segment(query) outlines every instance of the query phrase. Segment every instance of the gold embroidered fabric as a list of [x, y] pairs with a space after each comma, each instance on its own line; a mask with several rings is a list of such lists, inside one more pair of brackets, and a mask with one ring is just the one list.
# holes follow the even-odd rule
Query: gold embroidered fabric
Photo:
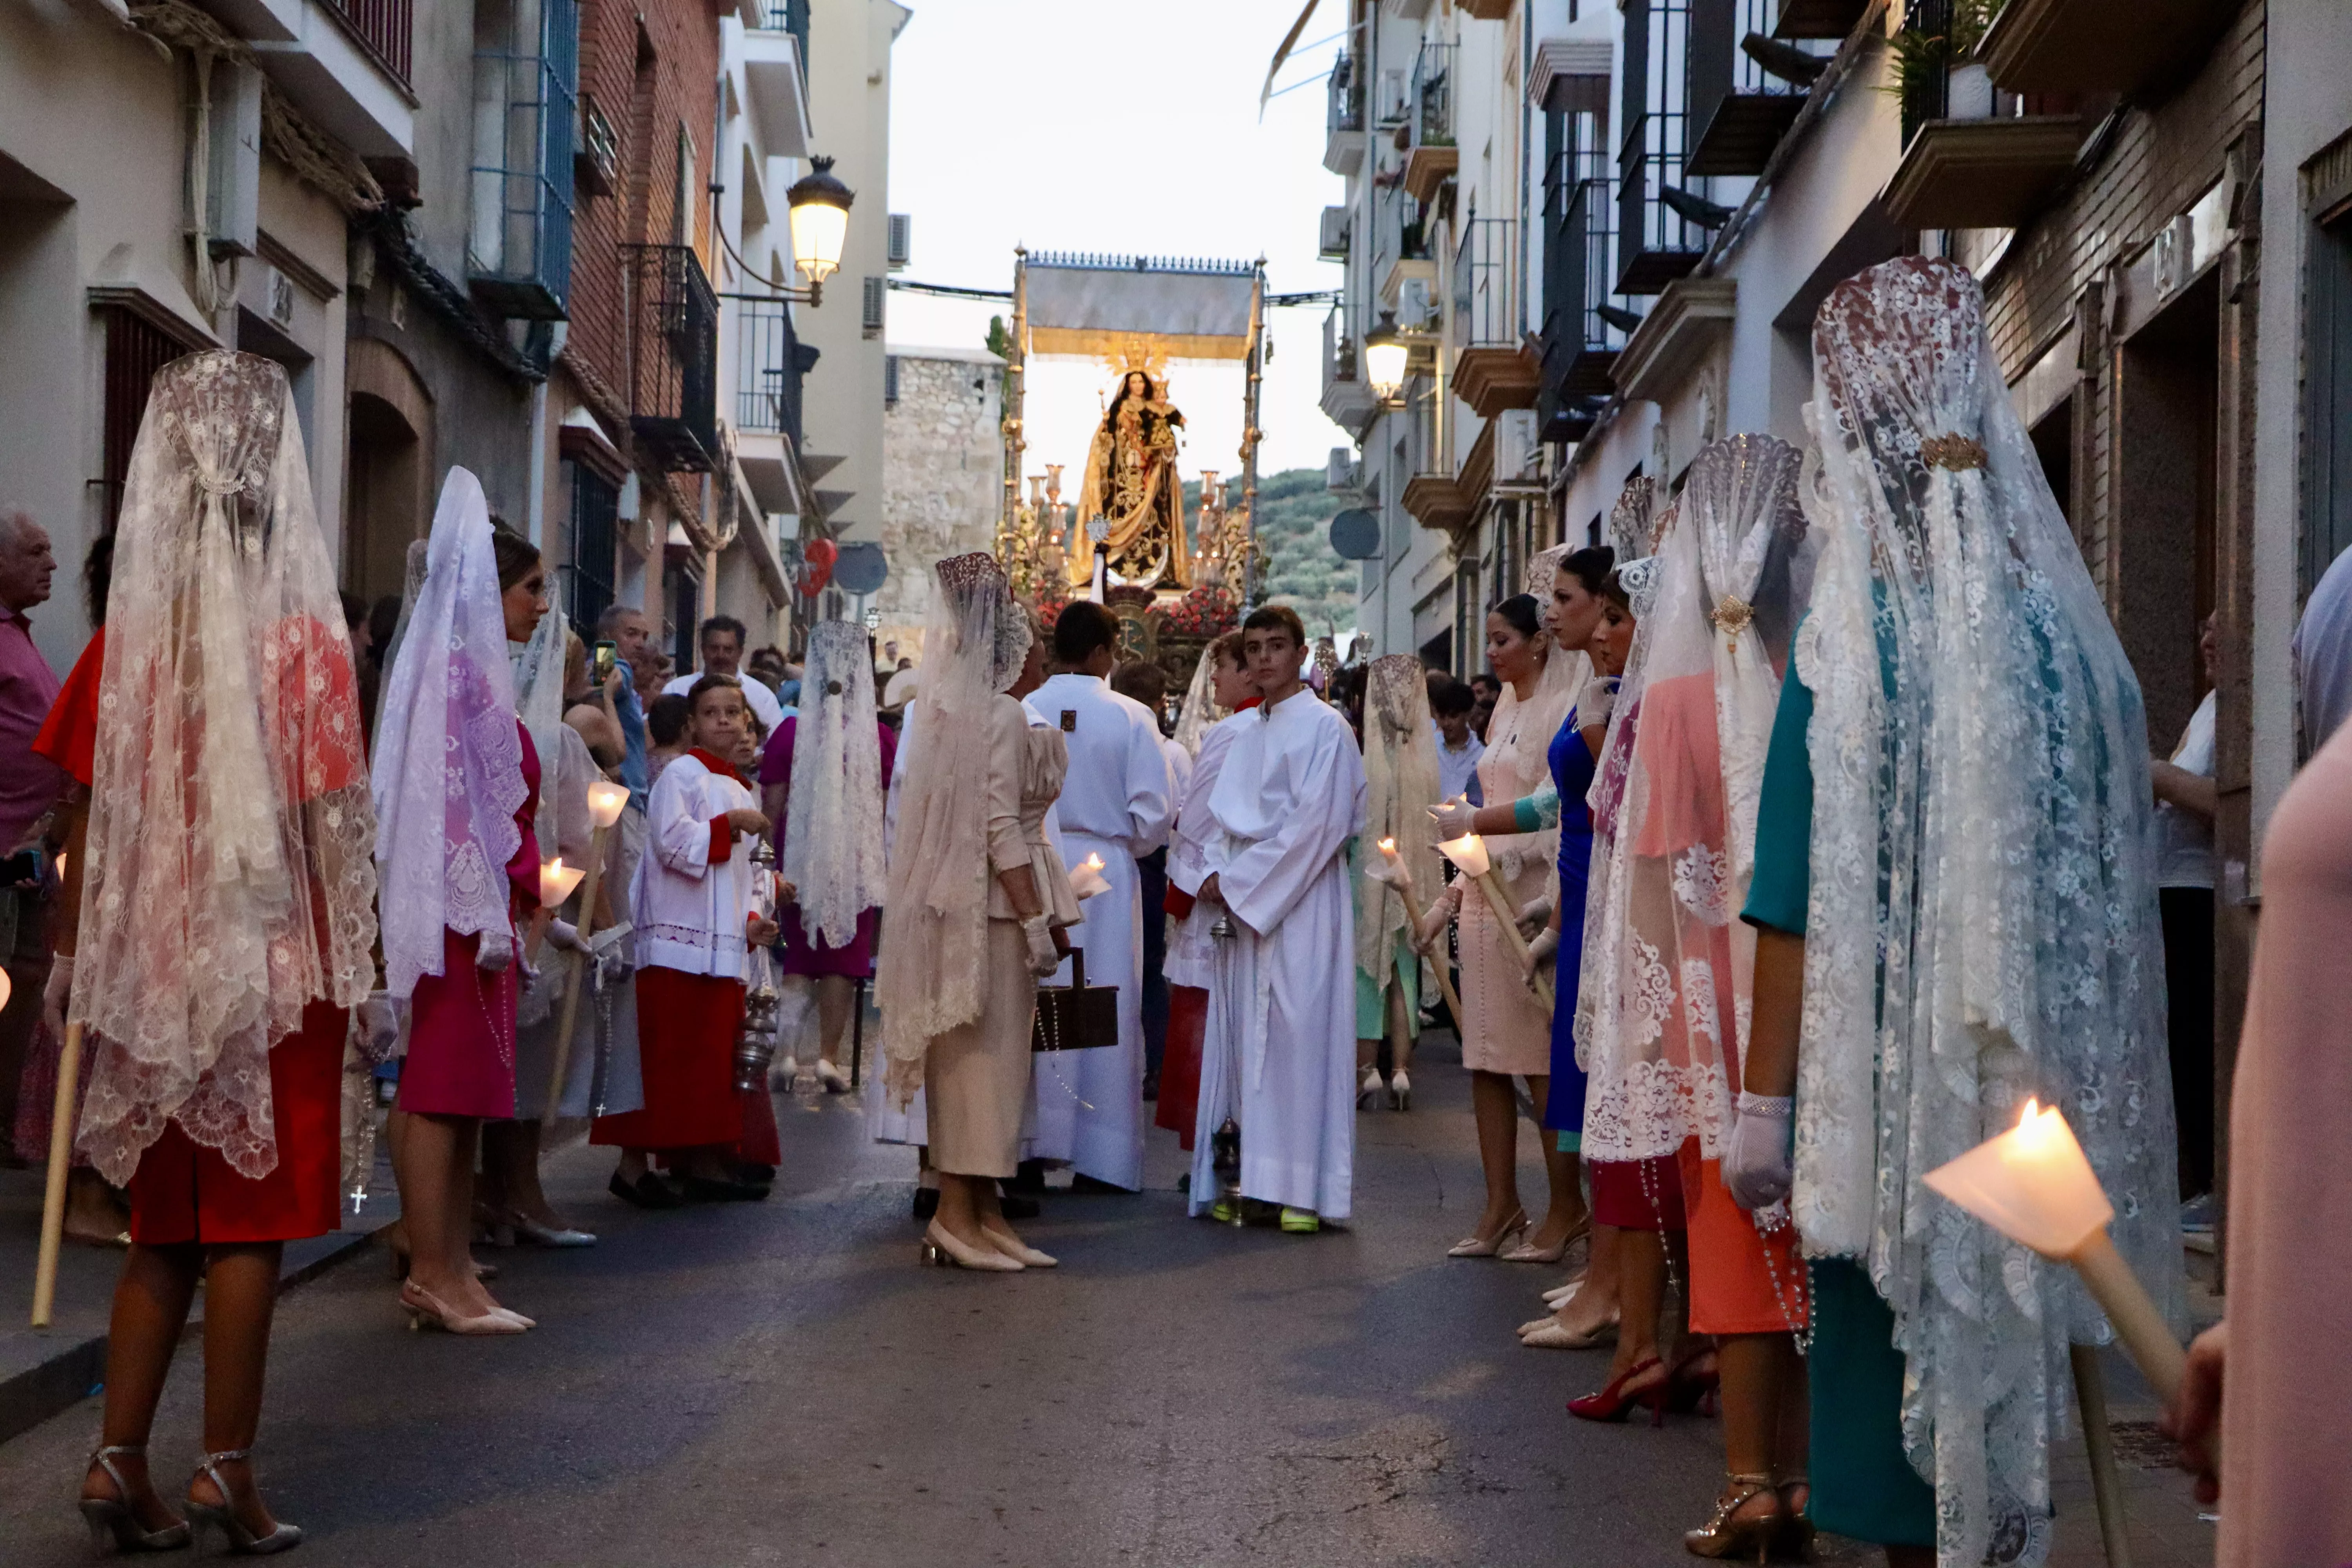
[[1983, 446], [1976, 440], [1955, 434], [1923, 438], [1921, 445], [1922, 457], [1927, 465], [1955, 472], [1983, 468], [1987, 462], [1987, 454]]

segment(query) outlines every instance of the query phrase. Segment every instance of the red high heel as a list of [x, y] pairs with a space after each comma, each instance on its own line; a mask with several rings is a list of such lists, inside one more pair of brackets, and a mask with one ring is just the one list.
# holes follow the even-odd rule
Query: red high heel
[[1664, 1366], [1660, 1359], [1653, 1356], [1637, 1363], [1609, 1383], [1602, 1390], [1568, 1401], [1567, 1411], [1580, 1419], [1607, 1423], [1623, 1422], [1634, 1406], [1646, 1405], [1652, 1409], [1653, 1426], [1663, 1426], [1667, 1381], [1662, 1376], [1657, 1382], [1636, 1390], [1627, 1387], [1635, 1379]]
[[1697, 1370], [1699, 1363], [1716, 1356], [1716, 1346], [1709, 1344], [1697, 1348], [1675, 1363], [1666, 1376], [1666, 1405], [1675, 1414], [1699, 1414], [1711, 1416], [1716, 1414], [1720, 1380], [1718, 1368], [1712, 1365]]

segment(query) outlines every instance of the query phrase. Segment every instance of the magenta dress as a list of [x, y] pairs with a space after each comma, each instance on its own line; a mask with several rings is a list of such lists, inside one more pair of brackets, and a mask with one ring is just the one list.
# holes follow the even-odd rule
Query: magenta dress
[[[803, 928], [796, 905], [786, 905], [779, 910], [782, 949], [782, 973], [788, 975], [870, 978], [874, 973], [873, 950], [878, 910], [869, 908], [860, 913], [852, 941], [837, 948], [810, 938]], [[785, 717], [767, 743], [760, 775], [761, 785], [790, 785], [797, 714]], [[894, 763], [898, 735], [887, 725], [877, 723], [880, 765], [878, 777], [886, 789]], [[785, 814], [779, 814], [775, 832], [779, 863], [782, 857]]]
[[[476, 966], [479, 937], [446, 931], [443, 973], [419, 977], [413, 995], [408, 1049], [401, 1069], [397, 1105], [408, 1112], [503, 1120], [515, 1116], [515, 1045], [519, 963], [493, 973]], [[516, 816], [522, 838], [506, 870], [516, 907], [535, 909], [541, 858], [532, 826], [541, 784], [541, 767], [530, 734], [519, 725], [526, 796]]]

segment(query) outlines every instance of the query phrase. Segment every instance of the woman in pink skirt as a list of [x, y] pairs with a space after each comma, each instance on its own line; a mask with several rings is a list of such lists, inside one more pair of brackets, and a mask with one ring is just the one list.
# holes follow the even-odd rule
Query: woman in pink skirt
[[469, 1256], [476, 1152], [481, 1121], [514, 1116], [517, 963], [529, 945], [515, 916], [530, 916], [536, 935], [539, 854], [531, 829], [539, 779], [538, 757], [517, 716], [506, 642], [528, 639], [548, 606], [544, 569], [535, 546], [492, 525], [478, 481], [464, 468], [450, 470], [428, 543], [427, 572], [388, 682], [373, 770], [387, 991], [410, 1005], [394, 1148], [411, 1259], [400, 1297], [413, 1322], [467, 1334], [515, 1333], [533, 1326], [530, 1320], [500, 1308], [478, 1279]]

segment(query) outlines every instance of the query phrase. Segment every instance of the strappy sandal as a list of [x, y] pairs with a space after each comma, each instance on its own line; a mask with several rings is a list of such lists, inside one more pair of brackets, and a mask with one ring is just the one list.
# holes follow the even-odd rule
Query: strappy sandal
[[220, 1463], [250, 1459], [250, 1448], [208, 1453], [196, 1475], [210, 1480], [223, 1500], [216, 1506], [199, 1502], [192, 1492], [184, 1502], [192, 1525], [219, 1530], [232, 1555], [269, 1555], [291, 1549], [301, 1542], [304, 1533], [299, 1527], [278, 1521], [267, 1535], [256, 1535], [236, 1517], [232, 1492], [217, 1468]]
[[89, 1467], [99, 1469], [116, 1490], [113, 1499], [83, 1496], [79, 1508], [92, 1534], [93, 1545], [102, 1548], [110, 1543], [117, 1553], [149, 1552], [176, 1550], [192, 1542], [192, 1526], [184, 1520], [177, 1520], [160, 1530], [149, 1531], [139, 1520], [132, 1500], [132, 1490], [113, 1462], [115, 1457], [144, 1457], [145, 1444], [102, 1446], [91, 1454]]

